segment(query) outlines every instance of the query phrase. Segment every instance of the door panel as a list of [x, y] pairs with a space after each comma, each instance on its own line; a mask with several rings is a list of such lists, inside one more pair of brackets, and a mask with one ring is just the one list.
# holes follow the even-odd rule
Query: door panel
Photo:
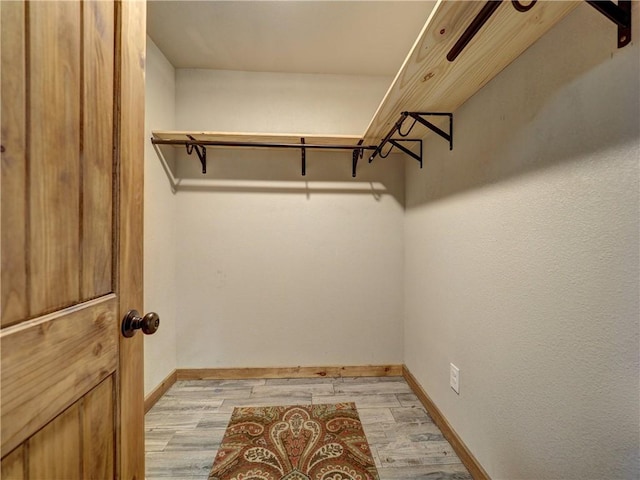
[[114, 84], [114, 30], [105, 26], [114, 24], [115, 15], [113, 3], [101, 1], [87, 3], [83, 9], [84, 27], [83, 56], [84, 69], [83, 88], [83, 136], [81, 149], [82, 185], [82, 262], [85, 266], [82, 270], [82, 279], [81, 298], [85, 300], [105, 294], [114, 290], [112, 245], [113, 227], [112, 223], [113, 209], [111, 194], [113, 182], [113, 129], [104, 126], [113, 124]]
[[114, 383], [113, 376], [109, 376], [97, 387], [83, 399], [83, 479], [106, 479], [113, 478], [115, 465], [114, 460], [115, 439], [114, 423], [110, 421], [115, 411], [114, 398]]
[[80, 480], [82, 473], [82, 448], [81, 437], [77, 434], [82, 430], [80, 408], [78, 404], [74, 404], [48, 424], [28, 441], [28, 478], [39, 479], [49, 478], [53, 479]]
[[28, 134], [28, 244], [29, 298], [30, 316], [34, 317], [76, 303], [80, 300], [79, 280], [80, 276], [80, 177], [80, 90], [81, 10], [79, 2], [52, 1], [28, 3], [28, 98], [29, 129]]
[[113, 400], [113, 377], [109, 376], [94, 389], [55, 418], [23, 444], [8, 455], [2, 461], [2, 478], [11, 479], [21, 479], [25, 478], [42, 479], [46, 478], [71, 480], [76, 479], [87, 480], [92, 479], [101, 480], [114, 478], [115, 459], [114, 446], [114, 427], [111, 421], [115, 412]]
[[28, 317], [26, 243], [26, 173], [26, 102], [25, 5], [21, 2], [0, 2], [0, 36], [2, 71], [0, 76], [1, 90], [2, 179], [12, 178], [11, 182], [2, 181], [1, 196], [2, 247], [1, 252], [2, 263], [1, 274], [1, 308], [0, 327], [10, 325]]
[[24, 446], [20, 446], [8, 455], [2, 459], [0, 477], [4, 479], [19, 480], [26, 478], [24, 475], [24, 454], [25, 450]]
[[141, 334], [126, 340], [120, 333], [120, 320], [129, 309], [142, 310], [142, 222], [144, 98], [145, 2], [91, 0], [34, 2], [0, 1], [1, 40], [2, 170], [0, 181], [2, 200], [1, 235], [2, 270], [0, 328], [0, 362], [2, 381], [0, 416], [2, 478], [144, 478], [143, 375]]
[[20, 444], [23, 440], [36, 432], [116, 369], [118, 358], [117, 299], [113, 294], [106, 297], [77, 306], [2, 330], [2, 410], [1, 415], [2, 453], [3, 457]]

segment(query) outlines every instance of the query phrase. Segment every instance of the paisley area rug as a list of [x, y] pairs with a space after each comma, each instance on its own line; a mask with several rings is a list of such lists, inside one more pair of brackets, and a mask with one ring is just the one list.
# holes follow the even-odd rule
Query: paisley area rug
[[239, 407], [234, 410], [209, 476], [209, 480], [379, 480], [378, 474], [354, 403], [339, 403], [314, 405], [262, 407]]

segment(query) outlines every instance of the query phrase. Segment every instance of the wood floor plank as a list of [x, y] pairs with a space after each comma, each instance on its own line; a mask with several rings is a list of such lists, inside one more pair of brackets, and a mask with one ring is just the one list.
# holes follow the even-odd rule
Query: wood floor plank
[[462, 462], [471, 473], [474, 479], [483, 480], [491, 479], [484, 469], [451, 426], [447, 420], [424, 390], [420, 384], [406, 366], [403, 369], [404, 377], [416, 395], [429, 413], [434, 422], [441, 430], [444, 436], [451, 444], [459, 456]]
[[[419, 479], [440, 480], [471, 480], [471, 476], [414, 394], [410, 392], [408, 383], [402, 377], [330, 378], [307, 379], [271, 379], [253, 383], [248, 380], [178, 380], [151, 409], [146, 417], [146, 476], [148, 480], [161, 478], [206, 479], [235, 406], [252, 406], [310, 403], [332, 403], [354, 398], [381, 480]], [[350, 393], [325, 394], [311, 393], [338, 390], [343, 387]], [[181, 401], [187, 408], [177, 408]], [[207, 408], [219, 403], [219, 408]]]

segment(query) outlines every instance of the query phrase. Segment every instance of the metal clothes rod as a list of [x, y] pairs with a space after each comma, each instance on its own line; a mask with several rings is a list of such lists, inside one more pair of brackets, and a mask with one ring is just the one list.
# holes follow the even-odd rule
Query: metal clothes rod
[[300, 138], [301, 143], [259, 142], [246, 142], [230, 141], [208, 140], [198, 140], [188, 134], [188, 140], [151, 138], [152, 145], [184, 145], [189, 156], [195, 150], [200, 160], [202, 167], [202, 173], [206, 175], [207, 169], [206, 150], [206, 146], [229, 147], [266, 148], [299, 149], [301, 153], [301, 170], [302, 176], [306, 176], [306, 149], [351, 150], [353, 154], [352, 176], [356, 177], [357, 159], [362, 156], [364, 150], [376, 150], [377, 147], [362, 145], [362, 140], [356, 145], [318, 144], [309, 144], [305, 143], [305, 137]]

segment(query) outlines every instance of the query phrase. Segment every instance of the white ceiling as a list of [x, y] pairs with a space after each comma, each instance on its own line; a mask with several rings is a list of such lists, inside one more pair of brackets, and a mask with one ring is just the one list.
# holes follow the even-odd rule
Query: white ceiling
[[175, 68], [201, 68], [226, 70], [392, 76], [396, 74], [432, 10], [436, 1], [250, 1], [237, 0], [233, 1], [148, 1], [147, 28], [149, 35]]

